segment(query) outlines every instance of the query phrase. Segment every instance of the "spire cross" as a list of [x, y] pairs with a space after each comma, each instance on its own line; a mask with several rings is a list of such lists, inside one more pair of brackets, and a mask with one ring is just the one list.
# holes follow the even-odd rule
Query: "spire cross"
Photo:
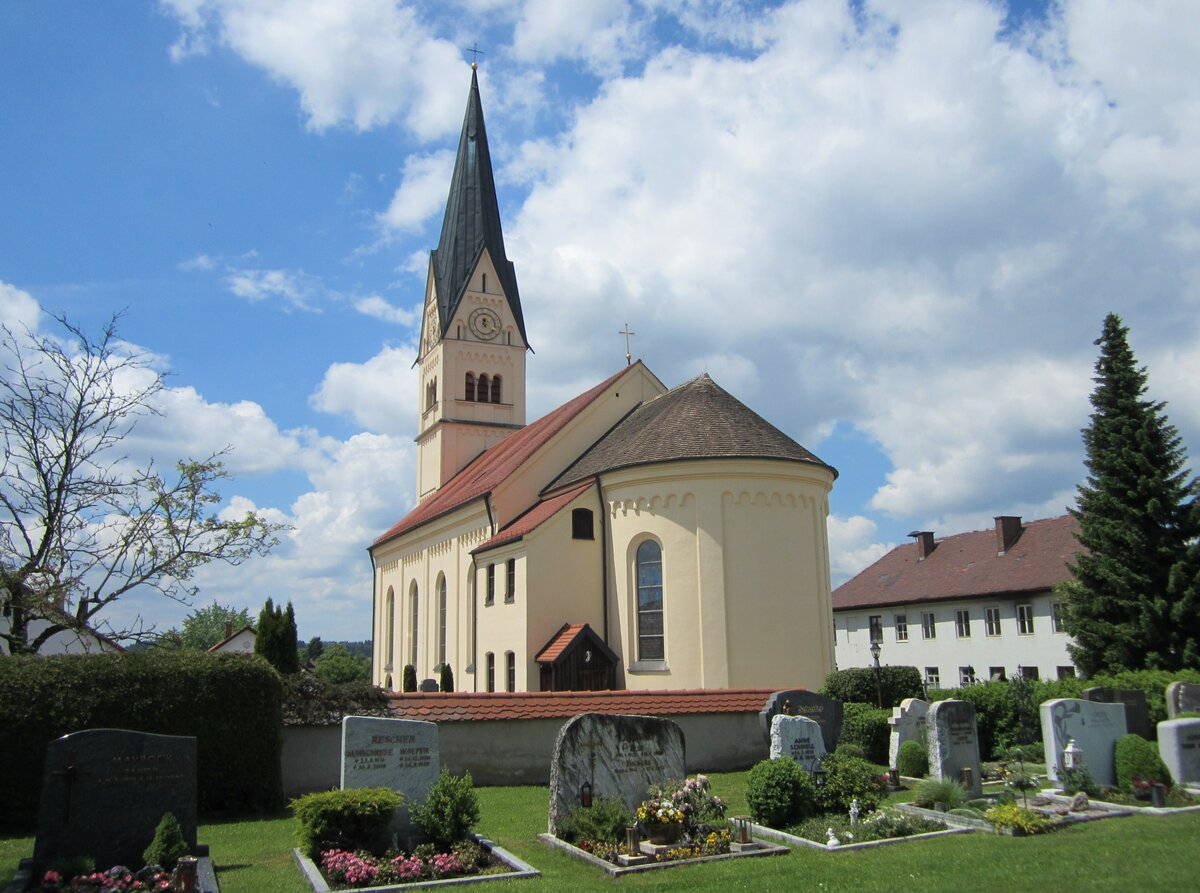
[[629, 329], [628, 323], [625, 323], [624, 328], [617, 333], [625, 336], [626, 344], [626, 355], [627, 365], [630, 365], [632, 356], [631, 354], [630, 337], [637, 334]]
[[476, 41], [471, 48], [466, 48], [466, 52], [471, 52], [473, 56], [472, 65], [473, 69], [477, 67], [477, 59], [478, 55], [485, 55], [484, 51], [479, 50]]

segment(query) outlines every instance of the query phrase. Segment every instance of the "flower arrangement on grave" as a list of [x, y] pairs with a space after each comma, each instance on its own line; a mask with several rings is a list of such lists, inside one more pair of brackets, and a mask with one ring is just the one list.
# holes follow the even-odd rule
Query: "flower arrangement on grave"
[[159, 866], [152, 865], [135, 872], [124, 866], [115, 866], [106, 871], [76, 875], [71, 878], [69, 886], [64, 884], [61, 874], [52, 870], [43, 873], [41, 889], [45, 891], [68, 889], [82, 893], [116, 893], [116, 891], [169, 891], [177, 889], [171, 875]]
[[641, 803], [635, 813], [638, 823], [649, 840], [653, 842], [668, 843], [678, 840], [683, 834], [684, 813], [668, 799], [650, 799]]
[[709, 779], [702, 774], [687, 778], [683, 782], [671, 781], [650, 787], [648, 801], [668, 802], [683, 815], [683, 834], [694, 840], [702, 839], [711, 832], [726, 829], [725, 811], [726, 807], [723, 801], [711, 792]]

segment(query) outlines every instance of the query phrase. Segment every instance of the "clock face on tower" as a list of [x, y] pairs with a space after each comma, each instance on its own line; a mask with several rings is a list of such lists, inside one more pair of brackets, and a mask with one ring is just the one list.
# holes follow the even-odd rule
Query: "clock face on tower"
[[499, 334], [501, 321], [499, 315], [494, 311], [488, 308], [480, 308], [475, 310], [469, 315], [468, 322], [469, 329], [474, 335], [482, 340], [493, 340]]

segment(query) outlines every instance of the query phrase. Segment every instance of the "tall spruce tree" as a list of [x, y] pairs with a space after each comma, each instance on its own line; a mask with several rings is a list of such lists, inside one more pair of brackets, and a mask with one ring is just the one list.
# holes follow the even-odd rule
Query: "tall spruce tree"
[[296, 626], [291, 601], [287, 605], [286, 610], [274, 605], [272, 599], [268, 598], [259, 616], [255, 645], [255, 653], [261, 655], [281, 673], [292, 674], [299, 671], [299, 658]]
[[1088, 477], [1079, 487], [1077, 508], [1071, 511], [1080, 523], [1079, 541], [1084, 548], [1072, 568], [1075, 579], [1062, 588], [1068, 604], [1066, 628], [1074, 641], [1069, 650], [1083, 674], [1141, 668], [1174, 669], [1195, 662], [1200, 622], [1196, 609], [1200, 564], [1194, 543], [1200, 530], [1200, 513], [1195, 505], [1196, 481], [1188, 478], [1186, 452], [1176, 429], [1167, 421], [1163, 403], [1146, 399], [1147, 371], [1138, 365], [1127, 341], [1128, 330], [1115, 313], [1105, 318], [1095, 370], [1091, 422], [1083, 431]]

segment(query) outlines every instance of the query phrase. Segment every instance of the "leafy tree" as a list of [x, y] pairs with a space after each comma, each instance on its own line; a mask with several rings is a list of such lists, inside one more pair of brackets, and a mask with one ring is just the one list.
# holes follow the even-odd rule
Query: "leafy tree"
[[[197, 569], [215, 560], [234, 565], [271, 550], [280, 527], [251, 512], [238, 519], [222, 520], [212, 511], [221, 500], [212, 487], [227, 476], [219, 452], [199, 461], [179, 461], [171, 475], [161, 475], [152, 463], [138, 468], [120, 450], [139, 418], [152, 413], [164, 380], [147, 357], [131, 352], [117, 334], [117, 317], [110, 319], [95, 340], [60, 315], [63, 338], [0, 326], [0, 425], [4, 450], [0, 462], [0, 583], [11, 625], [3, 635], [12, 653], [34, 653], [58, 631], [96, 628], [116, 639], [139, 642], [151, 635], [139, 617], [119, 630], [96, 615], [129, 592], [150, 590], [188, 604], [198, 589], [190, 580]], [[31, 638], [31, 625], [40, 620], [46, 626]]]
[[285, 610], [274, 605], [272, 599], [268, 598], [259, 616], [255, 645], [255, 653], [261, 655], [281, 673], [290, 674], [299, 672], [299, 654], [293, 606], [289, 600]]
[[369, 682], [371, 673], [371, 663], [369, 659], [353, 655], [344, 645], [336, 644], [327, 649], [316, 662], [316, 674], [328, 682], [334, 684], [342, 684], [352, 682]]
[[307, 660], [315, 662], [321, 658], [325, 650], [325, 646], [320, 637], [312, 637], [305, 648]]
[[231, 626], [235, 632], [247, 626], [253, 625], [253, 620], [247, 608], [236, 609], [215, 603], [196, 609], [184, 619], [181, 630], [169, 630], [157, 639], [154, 646], [167, 649], [182, 649], [207, 650], [225, 639], [227, 635], [226, 630]]
[[1195, 503], [1197, 484], [1186, 472], [1187, 457], [1176, 429], [1167, 421], [1163, 403], [1146, 399], [1147, 371], [1138, 365], [1127, 341], [1128, 330], [1114, 313], [1105, 318], [1095, 369], [1091, 424], [1083, 430], [1088, 477], [1078, 488], [1078, 505], [1072, 512], [1079, 522], [1078, 542], [1085, 548], [1072, 567], [1074, 579], [1061, 588], [1067, 602], [1066, 628], [1074, 642], [1069, 647], [1077, 666], [1087, 675], [1105, 671], [1148, 668], [1176, 669], [1195, 662], [1200, 641], [1200, 614], [1197, 610], [1197, 559], [1195, 541], [1200, 531], [1200, 512]]

